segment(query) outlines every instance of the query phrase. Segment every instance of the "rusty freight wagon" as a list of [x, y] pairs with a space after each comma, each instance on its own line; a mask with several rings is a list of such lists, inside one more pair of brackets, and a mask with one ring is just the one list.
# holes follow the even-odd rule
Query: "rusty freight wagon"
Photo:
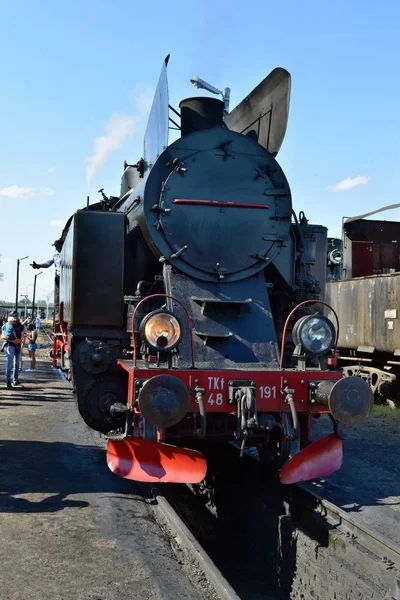
[[400, 222], [370, 220], [360, 217], [355, 217], [344, 222], [342, 243], [343, 261], [341, 275], [336, 281], [328, 281], [326, 285], [325, 299], [338, 313], [340, 324], [339, 344], [340, 362], [346, 375], [357, 375], [367, 380], [378, 400], [399, 401], [400, 361]]

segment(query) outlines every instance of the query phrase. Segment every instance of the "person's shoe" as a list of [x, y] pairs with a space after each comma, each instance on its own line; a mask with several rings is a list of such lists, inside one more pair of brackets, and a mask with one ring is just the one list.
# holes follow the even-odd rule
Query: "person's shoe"
[[11, 383], [6, 383], [5, 386], [6, 389], [12, 389], [12, 387]]
[[13, 382], [13, 386], [16, 387], [23, 387], [23, 386], [18, 380], [17, 382]]
[[25, 372], [35, 372], [35, 369], [26, 369]]

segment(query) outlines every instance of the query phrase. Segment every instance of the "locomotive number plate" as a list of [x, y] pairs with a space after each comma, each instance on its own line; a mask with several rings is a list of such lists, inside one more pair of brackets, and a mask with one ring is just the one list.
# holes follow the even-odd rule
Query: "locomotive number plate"
[[222, 406], [224, 402], [225, 390], [225, 378], [221, 377], [212, 377], [208, 376], [207, 404], [213, 406], [214, 404], [218, 406]]

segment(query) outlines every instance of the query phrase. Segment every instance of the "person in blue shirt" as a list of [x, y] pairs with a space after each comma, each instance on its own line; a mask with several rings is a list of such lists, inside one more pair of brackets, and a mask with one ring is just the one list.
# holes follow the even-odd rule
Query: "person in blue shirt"
[[7, 323], [3, 326], [2, 338], [7, 342], [7, 356], [6, 379], [6, 389], [12, 389], [11, 380], [11, 374], [13, 371], [13, 385], [16, 387], [22, 387], [22, 384], [18, 381], [19, 371], [19, 362], [21, 350], [21, 345], [23, 337], [23, 327], [18, 318], [14, 315], [9, 315]]
[[3, 329], [4, 336], [2, 337], [5, 339], [12, 337], [13, 335], [15, 336], [14, 328], [14, 324], [15, 324], [17, 319], [14, 315], [10, 315], [8, 318], [7, 322], [4, 324]]

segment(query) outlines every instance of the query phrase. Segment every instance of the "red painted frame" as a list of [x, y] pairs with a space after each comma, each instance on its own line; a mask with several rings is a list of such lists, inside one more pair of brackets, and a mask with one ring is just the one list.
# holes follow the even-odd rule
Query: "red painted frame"
[[[68, 334], [67, 323], [54, 318], [53, 325], [53, 343], [52, 364], [53, 368], [63, 368], [63, 355], [65, 355], [68, 350], [69, 345], [68, 338]], [[60, 361], [60, 365], [59, 366], [58, 361]]]
[[[287, 369], [270, 371], [254, 370], [213, 370], [191, 369], [183, 370], [134, 367], [132, 361], [119, 360], [118, 364], [128, 373], [128, 396], [127, 401], [129, 406], [134, 406], [134, 385], [136, 379], [145, 380], [157, 375], [166, 374], [179, 378], [191, 392], [191, 399], [189, 412], [199, 412], [199, 407], [195, 399], [195, 387], [205, 389], [204, 400], [206, 411], [212, 413], [231, 413], [236, 411], [236, 402], [229, 404], [228, 399], [229, 381], [248, 380], [253, 381], [257, 391], [256, 396], [257, 411], [270, 413], [275, 412], [290, 412], [290, 408], [285, 399], [285, 395], [282, 390], [287, 387], [294, 390], [294, 397], [296, 409], [299, 413], [319, 414], [331, 412], [327, 406], [310, 402], [309, 395], [309, 383], [313, 381], [330, 380], [336, 381], [342, 379], [342, 373], [338, 371], [328, 371], [312, 370], [300, 371]], [[221, 395], [217, 399], [217, 394]]]

